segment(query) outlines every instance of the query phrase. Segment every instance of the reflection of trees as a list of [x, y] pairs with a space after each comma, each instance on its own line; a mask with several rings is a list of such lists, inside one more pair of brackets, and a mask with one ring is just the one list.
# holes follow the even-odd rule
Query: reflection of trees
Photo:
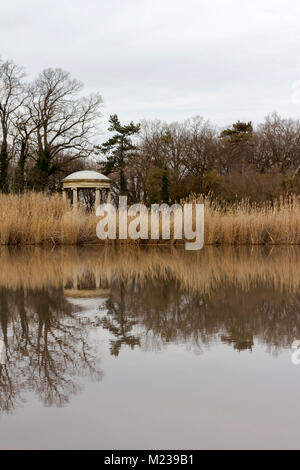
[[[190, 294], [180, 289], [174, 281], [170, 280], [149, 280], [139, 283], [132, 280], [120, 283], [114, 280], [111, 290], [112, 296], [106, 304], [108, 311], [102, 325], [107, 328], [116, 338], [116, 344], [130, 344], [130, 341], [120, 341], [121, 324], [126, 324], [126, 337], [138, 341], [129, 330], [138, 325], [140, 340], [145, 348], [155, 348], [162, 347], [168, 343], [184, 343], [198, 351], [205, 345], [209, 345], [213, 341], [218, 340], [231, 345], [237, 350], [252, 349], [255, 339], [263, 344], [274, 350], [286, 347], [290, 347], [295, 338], [300, 338], [300, 295], [274, 291], [271, 287], [263, 285], [255, 286], [246, 291], [236, 287], [225, 286], [212, 296], [195, 294]], [[118, 323], [118, 328], [114, 329], [110, 325]]]
[[140, 341], [138, 337], [132, 334], [130, 334], [137, 322], [129, 313], [125, 311], [125, 292], [123, 283], [121, 283], [117, 292], [116, 293], [116, 298], [110, 298], [106, 303], [106, 307], [108, 310], [108, 315], [106, 315], [100, 320], [99, 324], [110, 332], [114, 338], [110, 340], [110, 350], [112, 355], [118, 356], [122, 345], [130, 346], [133, 350], [135, 346], [140, 346]]
[[78, 392], [80, 387], [76, 378], [85, 375], [98, 379], [101, 375], [97, 365], [97, 357], [95, 351], [88, 342], [88, 334], [93, 325], [90, 320], [80, 318], [80, 316], [73, 312], [74, 308], [63, 298], [61, 289], [47, 288], [37, 291], [25, 291], [21, 289], [14, 291], [0, 289], [0, 321], [2, 337], [6, 346], [6, 364], [1, 366], [0, 375], [0, 410], [11, 411], [22, 399], [22, 394], [27, 391], [33, 391], [39, 395], [46, 406], [54, 405], [62, 406], [69, 401], [70, 396]]
[[[17, 258], [6, 255], [7, 281], [2, 271], [0, 275], [0, 338], [4, 340], [7, 351], [6, 365], [0, 366], [0, 410], [13, 410], [27, 390], [36, 392], [46, 405], [64, 405], [80, 388], [79, 377], [85, 374], [99, 379], [100, 372], [97, 367], [97, 355], [89, 340], [89, 331], [100, 326], [109, 332], [111, 354], [118, 356], [123, 347], [151, 349], [159, 349], [170, 343], [181, 343], [197, 352], [216, 341], [221, 341], [239, 351], [252, 348], [255, 341], [267, 345], [271, 351], [290, 346], [293, 341], [300, 338], [300, 279], [297, 268], [299, 257], [298, 251], [288, 257], [259, 252], [254, 255], [237, 251], [233, 256], [216, 250], [194, 256], [175, 250], [169, 253], [162, 250], [148, 251], [114, 251], [102, 249], [89, 251], [76, 250], [59, 258], [59, 251], [51, 257], [48, 266], [45, 251], [35, 251], [35, 256], [25, 265], [26, 257], [20, 252]], [[69, 293], [83, 297], [93, 295], [101, 297], [101, 312], [96, 319], [83, 318], [74, 311], [75, 307], [63, 297], [63, 284]], [[34, 276], [29, 275], [31, 266], [35, 266]]]

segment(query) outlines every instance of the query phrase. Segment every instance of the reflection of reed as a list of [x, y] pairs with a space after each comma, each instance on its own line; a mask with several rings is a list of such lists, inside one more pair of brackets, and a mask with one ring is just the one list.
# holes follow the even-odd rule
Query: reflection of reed
[[218, 289], [225, 286], [238, 285], [245, 291], [256, 286], [268, 286], [280, 291], [297, 292], [300, 287], [300, 250], [296, 247], [275, 247], [271, 250], [259, 247], [245, 248], [218, 248], [208, 247], [197, 253], [186, 252], [181, 248], [160, 247], [130, 248], [121, 247], [117, 248], [100, 247], [73, 247], [50, 250], [38, 248], [1, 248], [0, 253], [1, 266], [0, 275], [0, 286], [10, 288], [41, 288], [50, 285], [56, 287], [72, 285], [74, 279], [92, 278], [97, 280], [98, 288], [107, 288], [113, 278], [127, 280], [133, 277], [141, 283], [148, 279], [171, 279], [176, 281], [181, 287], [190, 291], [208, 294], [214, 293]]

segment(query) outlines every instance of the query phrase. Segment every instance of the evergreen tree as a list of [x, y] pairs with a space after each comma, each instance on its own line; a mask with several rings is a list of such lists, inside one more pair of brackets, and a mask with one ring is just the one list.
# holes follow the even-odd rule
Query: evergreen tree
[[108, 130], [115, 133], [110, 139], [98, 147], [106, 157], [106, 161], [104, 163], [104, 174], [108, 175], [115, 171], [119, 171], [119, 184], [121, 193], [126, 193], [127, 188], [126, 185], [126, 181], [124, 172], [127, 159], [131, 152], [137, 148], [132, 142], [131, 136], [138, 133], [140, 129], [140, 124], [135, 124], [131, 122], [127, 125], [122, 126], [117, 115], [111, 115], [109, 120], [110, 126]]
[[252, 137], [253, 131], [253, 127], [251, 122], [246, 123], [238, 121], [238, 122], [233, 124], [231, 129], [229, 128], [222, 131], [221, 136], [222, 137], [227, 137], [229, 138], [229, 142], [233, 145], [240, 144], [245, 142], [249, 142], [249, 141]]
[[251, 149], [253, 141], [252, 142], [253, 134], [253, 127], [251, 122], [246, 123], [238, 121], [238, 122], [233, 124], [232, 128], [228, 128], [222, 131], [220, 137], [226, 141], [227, 148], [229, 149], [231, 156], [231, 163], [240, 165], [241, 172], [244, 173], [245, 166], [248, 159], [250, 149]]

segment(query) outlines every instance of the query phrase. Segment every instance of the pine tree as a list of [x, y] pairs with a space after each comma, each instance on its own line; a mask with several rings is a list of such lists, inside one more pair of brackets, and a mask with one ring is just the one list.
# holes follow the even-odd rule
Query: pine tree
[[232, 128], [228, 128], [222, 131], [220, 137], [226, 140], [228, 148], [230, 149], [232, 163], [236, 164], [236, 163], [240, 164], [241, 170], [243, 174], [247, 159], [248, 155], [252, 145], [253, 129], [252, 123], [250, 122], [247, 123], [238, 121], [238, 122], [233, 124]]
[[115, 133], [110, 139], [97, 148], [106, 156], [106, 160], [104, 163], [104, 174], [108, 175], [115, 171], [119, 171], [119, 185], [121, 194], [126, 192], [125, 166], [130, 152], [134, 151], [136, 147], [132, 142], [131, 136], [138, 133], [140, 129], [140, 124], [135, 124], [131, 121], [129, 125], [122, 126], [117, 115], [111, 115], [109, 120], [110, 126], [108, 130]]
[[229, 128], [222, 131], [221, 136], [222, 137], [227, 137], [229, 138], [229, 142], [233, 145], [240, 144], [247, 142], [252, 138], [253, 131], [253, 127], [251, 122], [246, 123], [238, 121], [238, 122], [233, 124], [231, 129]]

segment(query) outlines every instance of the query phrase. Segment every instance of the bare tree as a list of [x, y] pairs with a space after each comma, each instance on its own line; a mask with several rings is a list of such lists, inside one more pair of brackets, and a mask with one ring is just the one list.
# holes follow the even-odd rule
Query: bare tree
[[184, 157], [184, 163], [190, 175], [192, 175], [199, 179], [199, 184], [201, 185], [203, 180], [204, 174], [214, 168], [216, 162], [217, 150], [217, 131], [210, 123], [199, 116], [197, 116], [185, 122], [188, 135], [187, 151]]
[[264, 122], [258, 126], [257, 132], [255, 134], [255, 158], [257, 166], [261, 172], [274, 168], [283, 173], [288, 170], [297, 171], [300, 163], [300, 121], [291, 119], [282, 119], [277, 113], [273, 113], [266, 117]]
[[62, 166], [63, 158], [56, 158], [62, 154], [67, 155], [69, 162], [80, 158], [89, 156], [93, 150], [93, 137], [97, 128], [102, 100], [100, 94], [92, 94], [86, 97], [81, 96], [82, 84], [78, 81], [71, 78], [69, 73], [59, 69], [45, 69], [38, 78], [29, 88], [29, 102], [27, 106], [28, 112], [35, 126], [35, 131], [33, 137], [35, 141], [35, 150], [33, 156], [35, 163], [32, 175], [32, 186], [36, 189], [44, 189], [47, 185], [50, 176]]
[[182, 122], [168, 123], [156, 120], [143, 122], [139, 145], [139, 158], [136, 162], [141, 164], [139, 169], [136, 163], [131, 164], [130, 173], [135, 169], [135, 187], [139, 187], [137, 183], [142, 179], [143, 195], [147, 202], [160, 200], [162, 194], [163, 180], [167, 178], [170, 189], [171, 200], [179, 199], [192, 190], [201, 191], [202, 183], [205, 172], [210, 171], [215, 165], [218, 142], [216, 129], [201, 117], [197, 116]]
[[12, 116], [22, 104], [23, 98], [23, 85], [22, 80], [25, 75], [23, 69], [15, 64], [11, 61], [6, 61], [4, 62], [0, 62], [0, 127], [1, 131], [0, 158], [0, 190], [4, 192], [8, 192], [8, 183], [7, 178], [9, 158], [9, 138], [10, 128], [12, 124]]

